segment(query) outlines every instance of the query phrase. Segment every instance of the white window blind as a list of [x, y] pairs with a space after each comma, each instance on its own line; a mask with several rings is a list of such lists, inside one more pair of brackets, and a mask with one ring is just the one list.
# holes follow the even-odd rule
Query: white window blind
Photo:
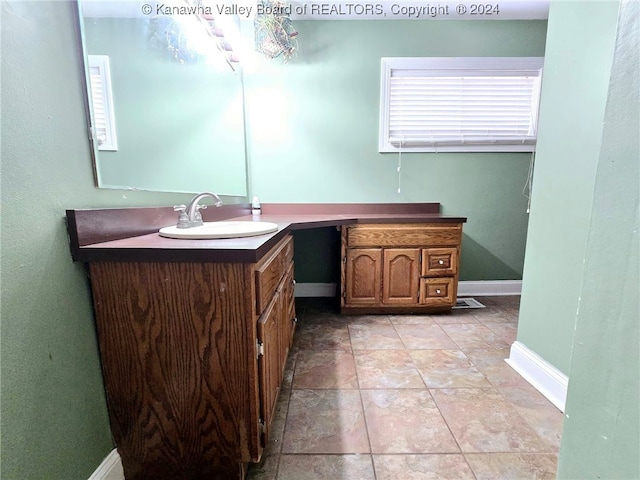
[[543, 59], [537, 57], [499, 58], [474, 57], [468, 58], [382, 58], [380, 152], [407, 151], [531, 151], [535, 148], [540, 85]]
[[93, 130], [94, 140], [97, 144], [99, 150], [109, 150], [113, 151], [117, 150], [117, 141], [115, 125], [115, 120], [111, 82], [109, 57], [105, 55], [88, 55], [89, 73], [93, 121]]

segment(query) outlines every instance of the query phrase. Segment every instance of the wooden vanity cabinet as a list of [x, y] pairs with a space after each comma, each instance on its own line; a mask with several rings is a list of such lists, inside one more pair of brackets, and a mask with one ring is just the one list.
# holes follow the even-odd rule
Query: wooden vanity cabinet
[[341, 309], [343, 313], [414, 312], [451, 309], [456, 302], [458, 271], [462, 227], [462, 223], [407, 223], [403, 224], [357, 224], [342, 227], [342, 270], [341, 274], [342, 290]]
[[89, 262], [89, 268], [111, 429], [127, 479], [244, 479], [247, 463], [259, 460], [267, 440], [287, 356], [293, 336], [295, 309], [293, 301], [293, 239], [289, 234], [256, 263], [118, 262]]

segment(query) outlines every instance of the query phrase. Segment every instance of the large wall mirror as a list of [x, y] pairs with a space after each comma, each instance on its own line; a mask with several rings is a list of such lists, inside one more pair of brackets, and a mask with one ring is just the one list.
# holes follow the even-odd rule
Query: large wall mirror
[[[232, 69], [224, 60], [212, 58], [193, 48], [201, 32], [167, 15], [158, 16], [148, 11], [146, 2], [78, 0], [80, 25], [88, 83], [88, 101], [94, 136], [94, 156], [96, 180], [99, 187], [172, 192], [192, 192], [213, 191], [223, 195], [247, 196], [247, 172], [245, 154], [242, 75], [238, 68]], [[106, 59], [107, 67], [106, 75], [103, 63], [98, 82], [107, 94], [110, 86], [112, 105], [105, 118], [114, 118], [116, 145], [99, 145], [105, 139], [95, 137], [96, 122], [102, 122], [103, 104], [91, 92], [97, 78], [91, 79], [96, 60]]]

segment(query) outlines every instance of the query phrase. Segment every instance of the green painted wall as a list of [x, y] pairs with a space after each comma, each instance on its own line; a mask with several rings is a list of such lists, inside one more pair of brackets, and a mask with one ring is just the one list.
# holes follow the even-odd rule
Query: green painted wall
[[564, 428], [560, 453], [558, 479], [640, 479], [640, 316], [639, 312], [640, 172], [638, 157], [640, 150], [640, 2], [627, 1], [622, 4], [599, 160], [597, 171], [576, 329]]
[[95, 336], [88, 284], [83, 268], [71, 261], [63, 218], [65, 208], [165, 205], [185, 202], [192, 196], [94, 189], [82, 94], [81, 61], [78, 53], [72, 2], [20, 2], [2, 1], [1, 7], [1, 197], [2, 201], [1, 298], [1, 438], [2, 478], [8, 480], [44, 479], [51, 480], [87, 479], [112, 448]]
[[118, 151], [98, 151], [100, 185], [112, 188], [130, 187], [154, 191], [198, 192], [211, 191], [226, 195], [246, 195], [247, 189], [245, 154], [242, 79], [240, 73], [235, 73], [225, 65], [226, 71], [203, 61], [182, 64], [173, 58], [166, 45], [158, 45], [149, 39], [155, 31], [149, 19], [84, 18], [83, 31], [86, 51], [91, 54], [109, 55], [118, 141]]
[[617, 20], [618, 1], [553, 1], [550, 9], [539, 121], [539, 130], [532, 199], [525, 258], [518, 335], [518, 340], [564, 373], [568, 375], [587, 242], [596, 170], [600, 149], [608, 84], [611, 67]]
[[[377, 153], [378, 136], [380, 56], [544, 56], [546, 21], [307, 21], [294, 24], [299, 32], [299, 53], [287, 65], [272, 63], [246, 73], [250, 176], [251, 191], [266, 202], [442, 202], [442, 213], [468, 216], [462, 248], [461, 280], [521, 279], [527, 226], [527, 201], [522, 192], [528, 173], [530, 155], [513, 153], [423, 154], [402, 154], [401, 194], [398, 194], [397, 155]], [[323, 281], [311, 275], [298, 281]]]

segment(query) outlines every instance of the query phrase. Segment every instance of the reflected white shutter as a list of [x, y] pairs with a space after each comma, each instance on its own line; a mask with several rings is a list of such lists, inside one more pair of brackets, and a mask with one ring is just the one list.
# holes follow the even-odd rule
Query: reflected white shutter
[[104, 55], [88, 55], [90, 89], [93, 119], [94, 125], [93, 124], [94, 139], [97, 143], [99, 150], [117, 150], [117, 139], [116, 134], [110, 71], [109, 57]]
[[541, 59], [483, 58], [438, 59], [383, 59], [381, 113], [380, 151], [503, 151], [532, 151], [536, 143], [537, 119], [542, 63]]

